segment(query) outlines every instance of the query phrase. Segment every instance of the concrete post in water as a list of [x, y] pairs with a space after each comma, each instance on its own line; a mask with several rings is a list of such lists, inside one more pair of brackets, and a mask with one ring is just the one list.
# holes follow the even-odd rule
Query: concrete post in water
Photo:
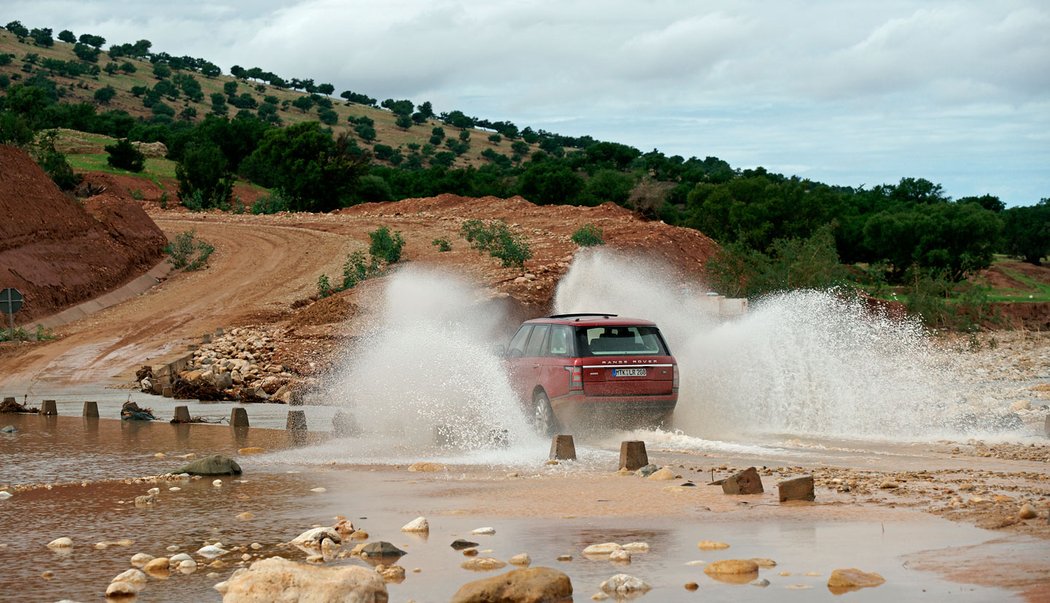
[[248, 427], [249, 423], [248, 416], [245, 408], [235, 407], [232, 410], [230, 421], [230, 425], [234, 427]]
[[85, 401], [83, 405], [83, 409], [82, 416], [86, 418], [99, 418], [98, 406], [96, 401]]
[[778, 484], [779, 494], [779, 501], [784, 502], [793, 500], [810, 501], [815, 501], [814, 484], [814, 479], [812, 475], [809, 475], [784, 481]]
[[625, 441], [621, 443], [619, 466], [620, 469], [626, 469], [632, 471], [639, 469], [649, 464], [645, 447], [644, 441]]
[[190, 414], [187, 406], [176, 406], [174, 410], [174, 423], [189, 423], [191, 420]]
[[224, 334], [224, 328], [222, 327], [218, 327], [215, 331], [215, 337], [222, 337]]
[[173, 398], [173, 390], [172, 386], [168, 385], [164, 385], [162, 389], [162, 393], [163, 397], [169, 398]]
[[204, 333], [201, 338], [201, 342], [205, 344], [211, 343], [212, 339], [212, 337], [211, 333]]
[[338, 436], [355, 436], [360, 434], [360, 429], [352, 415], [348, 412], [344, 410], [339, 410], [334, 415], [332, 421], [333, 432]]
[[576, 460], [577, 458], [572, 435], [555, 435], [552, 440], [549, 459], [556, 460]]
[[300, 445], [306, 443], [307, 433], [307, 422], [304, 410], [288, 410], [286, 428], [289, 434], [290, 439], [294, 445]]
[[16, 399], [13, 397], [5, 397], [2, 401], [6, 404], [12, 404], [16, 403]]
[[763, 486], [759, 475], [755, 467], [749, 467], [749, 468], [734, 474], [722, 481], [722, 486], [724, 494], [741, 495], [760, 494], [764, 492]]
[[1045, 420], [1044, 428], [1046, 436], [1050, 437], [1050, 414], [1048, 414]]
[[54, 400], [43, 400], [41, 404], [40, 413], [43, 416], [58, 416], [56, 401]]

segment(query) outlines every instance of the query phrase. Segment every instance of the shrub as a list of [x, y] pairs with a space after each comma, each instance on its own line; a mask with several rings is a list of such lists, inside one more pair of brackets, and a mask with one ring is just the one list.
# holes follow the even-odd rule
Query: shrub
[[104, 149], [109, 155], [107, 162], [111, 167], [128, 170], [134, 172], [140, 172], [144, 169], [145, 155], [133, 146], [128, 139], [125, 138], [112, 145], [105, 146]]
[[356, 251], [348, 256], [343, 266], [343, 278], [342, 289], [348, 289], [365, 280], [374, 272], [375, 264], [369, 266], [366, 262], [364, 253], [361, 251]]
[[333, 293], [327, 274], [321, 274], [318, 279], [317, 283], [318, 295], [321, 298], [325, 298]]
[[165, 248], [165, 252], [169, 255], [169, 262], [177, 269], [185, 269], [189, 271], [195, 271], [206, 267], [208, 258], [214, 251], [214, 247], [205, 241], [196, 239], [195, 231], [190, 230], [177, 234], [174, 241], [169, 243]]
[[532, 257], [532, 252], [526, 241], [519, 235], [512, 232], [505, 222], [498, 220], [494, 220], [488, 223], [478, 220], [465, 220], [461, 228], [461, 232], [472, 248], [485, 252], [500, 260], [503, 267], [514, 267], [523, 268], [524, 262]]
[[576, 230], [570, 239], [579, 246], [584, 247], [596, 246], [604, 244], [603, 231], [592, 223], [588, 223]]
[[283, 190], [279, 189], [275, 189], [268, 195], [260, 198], [254, 202], [251, 208], [251, 213], [256, 214], [272, 214], [289, 210], [291, 200]]
[[446, 252], [451, 250], [451, 243], [447, 239], [441, 238], [437, 238], [432, 241], [432, 245], [436, 246], [439, 252]]
[[381, 260], [388, 264], [392, 264], [400, 261], [404, 241], [400, 232], [396, 232], [392, 235], [387, 227], [383, 226], [369, 233], [370, 242], [369, 253], [374, 260]]

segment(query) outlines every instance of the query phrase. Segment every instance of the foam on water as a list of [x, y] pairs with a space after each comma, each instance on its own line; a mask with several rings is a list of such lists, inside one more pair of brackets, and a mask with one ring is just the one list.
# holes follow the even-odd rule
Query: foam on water
[[640, 258], [600, 249], [579, 254], [555, 295], [557, 312], [605, 311], [657, 321], [679, 363], [681, 375], [680, 399], [675, 415], [675, 427], [690, 435], [719, 440], [758, 435], [796, 435], [874, 439], [916, 439], [953, 433], [952, 419], [963, 409], [964, 398], [948, 369], [935, 357], [923, 328], [915, 321], [871, 314], [860, 301], [846, 299], [829, 292], [799, 291], [773, 295], [752, 304], [748, 314], [724, 323], [705, 313], [703, 286], [678, 281], [667, 268]]
[[[409, 266], [390, 277], [384, 292], [383, 306], [370, 331], [356, 341], [341, 368], [333, 372], [326, 398], [348, 410], [362, 433], [351, 442], [330, 444], [300, 454], [309, 457], [339, 458], [338, 449], [352, 449], [354, 458], [366, 457], [375, 462], [400, 462], [427, 459], [481, 463], [506, 463], [525, 457], [533, 458], [549, 444], [537, 436], [526, 422], [494, 345], [501, 342], [505, 317], [486, 301], [481, 291], [449, 274]], [[500, 445], [504, 438], [510, 445]]]

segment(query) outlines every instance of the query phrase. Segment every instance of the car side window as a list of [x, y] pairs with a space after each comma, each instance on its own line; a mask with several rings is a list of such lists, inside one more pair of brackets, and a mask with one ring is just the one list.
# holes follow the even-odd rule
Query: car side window
[[532, 325], [522, 325], [513, 337], [510, 342], [506, 353], [507, 357], [516, 358], [523, 356], [526, 342], [528, 338], [529, 334], [532, 329]]
[[552, 325], [546, 351], [549, 356], [567, 357], [572, 355], [571, 343], [572, 337], [572, 331], [571, 327], [564, 325]]
[[525, 356], [532, 357], [541, 356], [544, 348], [545, 338], [550, 329], [550, 325], [543, 324], [541, 325], [535, 325], [525, 350]]

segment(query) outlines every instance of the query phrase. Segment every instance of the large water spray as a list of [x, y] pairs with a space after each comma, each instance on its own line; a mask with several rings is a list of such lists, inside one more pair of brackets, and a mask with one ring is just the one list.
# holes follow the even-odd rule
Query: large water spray
[[746, 315], [725, 323], [707, 313], [702, 284], [681, 282], [666, 267], [637, 257], [602, 250], [580, 254], [557, 290], [555, 301], [557, 312], [604, 311], [657, 321], [680, 365], [682, 380], [674, 427], [692, 435], [721, 440], [759, 434], [859, 438], [916, 438], [944, 432], [947, 406], [957, 406], [957, 397], [944, 370], [933, 360], [929, 341], [918, 323], [871, 314], [860, 301], [846, 299], [829, 292], [798, 291], [770, 296], [753, 304]]
[[446, 273], [408, 266], [387, 279], [382, 308], [367, 333], [354, 343], [343, 366], [332, 374], [329, 396], [350, 413], [360, 432], [353, 448], [373, 459], [398, 460], [471, 451], [473, 461], [483, 462], [489, 457], [506, 462], [525, 449], [546, 445], [527, 425], [494, 345], [501, 341], [505, 318], [479, 289]]

